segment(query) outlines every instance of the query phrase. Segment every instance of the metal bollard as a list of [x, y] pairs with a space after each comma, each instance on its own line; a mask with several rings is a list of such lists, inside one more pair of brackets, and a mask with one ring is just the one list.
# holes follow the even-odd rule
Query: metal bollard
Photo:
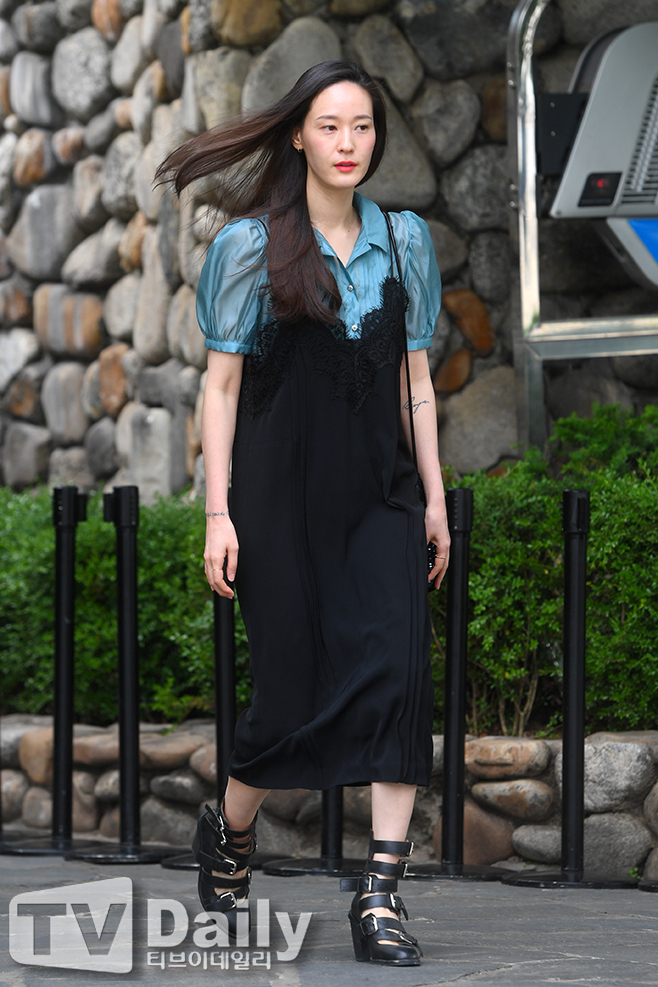
[[56, 534], [55, 565], [56, 572], [55, 591], [55, 657], [53, 767], [53, 808], [52, 831], [53, 842], [59, 842], [63, 848], [71, 843], [72, 831], [73, 716], [74, 696], [74, 618], [75, 584], [75, 535], [77, 523], [86, 520], [87, 495], [78, 492], [77, 487], [57, 487], [53, 492], [53, 522]]
[[409, 861], [408, 877], [422, 879], [497, 880], [501, 874], [485, 866], [464, 865], [463, 860], [463, 821], [464, 817], [466, 668], [467, 658], [469, 558], [470, 536], [473, 526], [473, 490], [453, 488], [446, 492], [446, 506], [449, 530], [451, 536], [450, 563], [446, 579], [447, 585], [446, 655], [445, 670], [445, 719], [444, 736], [441, 862], [416, 865]]
[[21, 854], [34, 856], [63, 854], [72, 844], [72, 807], [74, 671], [75, 548], [76, 529], [78, 522], [86, 520], [87, 495], [79, 492], [76, 486], [54, 487], [52, 503], [55, 535], [54, 676], [52, 820], [51, 837], [5, 836], [0, 842], [0, 853]]
[[564, 540], [565, 583], [564, 588], [563, 751], [562, 808], [562, 872], [566, 881], [580, 882], [583, 878], [584, 856], [584, 756], [586, 625], [586, 588], [587, 542], [590, 520], [589, 491], [566, 490], [563, 494], [562, 517]]
[[263, 862], [263, 873], [281, 876], [298, 876], [304, 874], [322, 874], [327, 876], [354, 877], [363, 872], [364, 859], [343, 857], [343, 786], [335, 786], [322, 791], [321, 840], [321, 856], [317, 858], [297, 858], [275, 859]]
[[343, 856], [343, 789], [341, 785], [322, 791], [322, 820], [321, 843], [321, 857], [329, 861], [340, 862]]
[[[216, 795], [218, 806], [222, 802], [228, 778], [228, 763], [233, 750], [236, 715], [235, 684], [235, 620], [234, 601], [213, 592], [213, 603], [214, 623], [213, 628], [214, 650], [215, 735], [216, 747]], [[161, 863], [163, 868], [174, 870], [199, 870], [199, 865], [191, 852], [164, 858]], [[257, 851], [250, 861], [251, 869], [259, 869], [265, 856]]]
[[563, 751], [561, 871], [503, 877], [502, 883], [521, 886], [565, 888], [631, 888], [637, 886], [638, 880], [613, 878], [604, 873], [584, 873], [584, 748], [585, 724], [586, 609], [587, 538], [590, 522], [589, 492], [584, 490], [565, 490], [563, 494], [562, 511], [565, 574], [564, 587], [563, 672]]
[[139, 700], [137, 582], [137, 531], [139, 519], [139, 495], [137, 486], [115, 487], [113, 493], [104, 495], [104, 521], [114, 523], [116, 531], [118, 631], [119, 743], [120, 803], [120, 843], [136, 847], [140, 845], [139, 792]]
[[83, 847], [65, 855], [67, 859], [80, 859], [100, 863], [159, 863], [163, 857], [180, 853], [179, 848], [151, 845], [142, 848], [140, 839], [139, 744], [138, 596], [137, 591], [137, 530], [139, 519], [139, 494], [137, 486], [120, 486], [104, 496], [104, 521], [114, 523], [116, 530], [118, 629], [118, 670], [120, 809], [120, 841], [118, 845], [109, 844], [98, 848]]
[[442, 847], [442, 867], [448, 875], [461, 874], [463, 869], [463, 849], [465, 718], [466, 669], [468, 619], [468, 584], [470, 535], [473, 524], [473, 491], [469, 489], [449, 489], [446, 496], [446, 502], [451, 543], [447, 591], [444, 761], [443, 772]]
[[464, 858], [464, 737], [466, 714], [466, 662], [468, 627], [468, 559], [470, 536], [473, 526], [473, 490], [448, 490], [446, 497], [451, 543], [450, 548], [450, 567], [448, 573], [448, 590], [446, 632], [445, 723], [443, 745], [443, 800], [441, 838], [441, 861], [444, 871], [450, 875], [462, 873]]
[[215, 674], [215, 717], [217, 762], [217, 800], [220, 805], [225, 790], [228, 776], [228, 764], [233, 749], [236, 717], [235, 682], [235, 630], [234, 601], [213, 592], [214, 618]]

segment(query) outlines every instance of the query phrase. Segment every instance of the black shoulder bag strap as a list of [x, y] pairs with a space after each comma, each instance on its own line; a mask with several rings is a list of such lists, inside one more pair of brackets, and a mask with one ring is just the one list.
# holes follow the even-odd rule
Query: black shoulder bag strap
[[[404, 359], [405, 363], [408, 403], [411, 443], [413, 460], [418, 476], [418, 489], [422, 502], [426, 505], [426, 498], [424, 489], [418, 469], [413, 412], [410, 372], [406, 334], [405, 330]], [[392, 255], [395, 259], [399, 281], [402, 286], [404, 285], [399, 254], [392, 228], [391, 220], [388, 212], [384, 211], [383, 214], [387, 224]]]

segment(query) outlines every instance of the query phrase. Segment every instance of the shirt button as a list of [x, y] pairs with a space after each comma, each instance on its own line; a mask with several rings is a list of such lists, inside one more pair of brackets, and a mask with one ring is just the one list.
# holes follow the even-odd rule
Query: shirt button
[[354, 286], [350, 284], [349, 286], [348, 284], [348, 289], [349, 291], [353, 291], [354, 290]]
[[355, 332], [358, 331], [358, 324], [357, 326], [356, 324], [351, 326], [351, 331]]

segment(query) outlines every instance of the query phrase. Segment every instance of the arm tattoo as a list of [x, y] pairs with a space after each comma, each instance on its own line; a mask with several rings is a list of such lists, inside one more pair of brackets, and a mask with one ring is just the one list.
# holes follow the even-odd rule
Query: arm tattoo
[[[429, 400], [422, 400], [415, 403], [413, 394], [411, 399], [412, 403], [412, 413], [415, 415], [419, 407], [424, 404], [429, 404]], [[409, 410], [409, 401], [406, 401], [403, 406], [404, 410]]]

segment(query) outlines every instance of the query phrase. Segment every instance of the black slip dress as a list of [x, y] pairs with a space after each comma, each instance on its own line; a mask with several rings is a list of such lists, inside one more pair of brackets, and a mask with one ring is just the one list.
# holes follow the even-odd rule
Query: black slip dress
[[245, 357], [233, 452], [230, 510], [240, 544], [236, 589], [249, 640], [253, 700], [238, 720], [228, 774], [253, 787], [318, 789], [377, 781], [429, 785], [432, 763], [433, 687], [430, 668], [430, 635], [424, 511], [416, 486], [417, 474], [403, 433], [400, 402], [400, 367], [406, 342], [405, 311], [408, 297], [402, 284], [391, 275], [381, 283], [381, 306], [363, 316], [360, 338], [352, 338], [344, 324], [324, 325], [307, 320], [294, 324], [267, 323], [259, 332], [252, 353]]

